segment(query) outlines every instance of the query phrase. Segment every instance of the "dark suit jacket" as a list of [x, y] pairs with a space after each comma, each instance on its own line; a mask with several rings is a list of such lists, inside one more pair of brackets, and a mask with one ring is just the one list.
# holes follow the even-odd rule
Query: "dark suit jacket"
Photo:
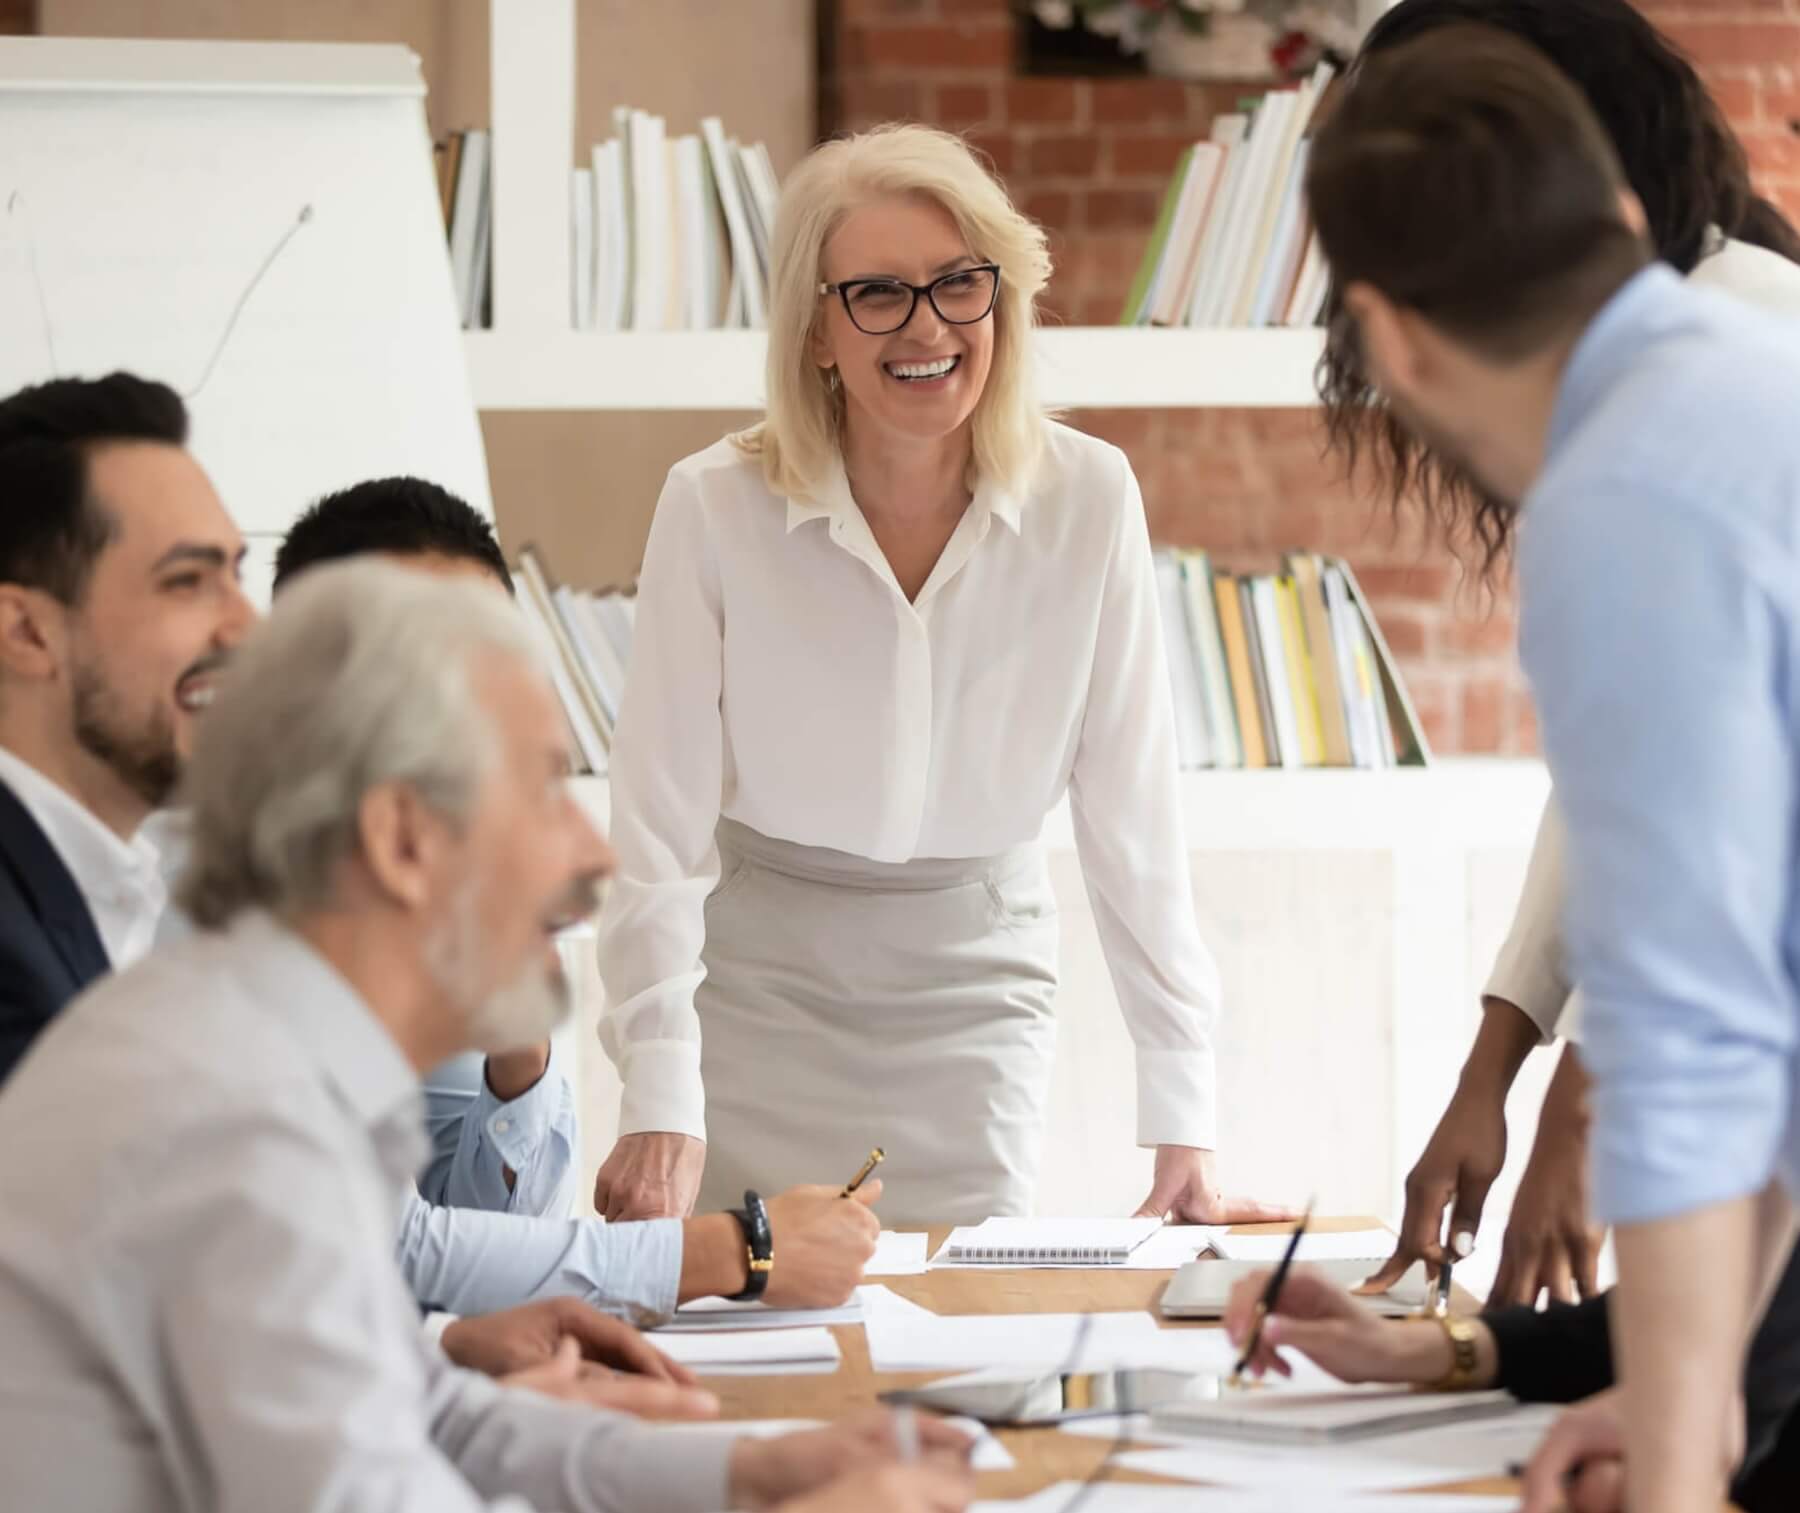
[[87, 985], [110, 970], [110, 963], [83, 895], [46, 835], [11, 790], [0, 782], [0, 1087], [39, 1033], [59, 1011]]

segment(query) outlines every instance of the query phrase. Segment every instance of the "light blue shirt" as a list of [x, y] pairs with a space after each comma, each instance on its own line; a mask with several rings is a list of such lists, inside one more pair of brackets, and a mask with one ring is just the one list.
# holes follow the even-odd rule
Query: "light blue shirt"
[[[574, 1196], [578, 1119], [572, 1095], [554, 1050], [544, 1075], [518, 1098], [502, 1101], [488, 1086], [483, 1055], [472, 1053], [457, 1057], [433, 1069], [424, 1082], [427, 1132], [433, 1152], [418, 1182], [421, 1193], [429, 1202], [501, 1212], [541, 1215], [568, 1214]], [[504, 1174], [510, 1168], [516, 1178], [510, 1190]]]
[[1800, 1191], [1800, 902], [1795, 892], [1800, 776], [1800, 325], [1689, 287], [1662, 266], [1637, 275], [1603, 310], [1578, 343], [1557, 396], [1544, 472], [1525, 500], [1520, 545], [1521, 643], [1569, 836], [1567, 931], [1573, 975], [1586, 1000], [1584, 1056], [1596, 1082], [1593, 1151], [1596, 1214], [1609, 1223], [1643, 1223], [1756, 1192], [1775, 1174]]

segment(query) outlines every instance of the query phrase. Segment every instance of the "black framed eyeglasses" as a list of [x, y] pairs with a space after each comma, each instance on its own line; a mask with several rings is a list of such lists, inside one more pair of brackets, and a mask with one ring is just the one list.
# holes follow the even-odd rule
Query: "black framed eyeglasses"
[[817, 289], [821, 295], [838, 294], [852, 323], [866, 335], [886, 335], [903, 329], [911, 319], [922, 295], [942, 321], [955, 326], [978, 323], [990, 314], [997, 298], [1001, 268], [992, 263], [957, 269], [921, 286], [890, 278], [859, 278], [837, 283], [822, 282]]

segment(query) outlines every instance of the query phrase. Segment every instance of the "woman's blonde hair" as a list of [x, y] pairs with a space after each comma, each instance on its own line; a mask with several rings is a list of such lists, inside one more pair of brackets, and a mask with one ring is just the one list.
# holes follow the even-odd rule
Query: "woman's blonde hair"
[[814, 362], [811, 343], [823, 308], [819, 291], [825, 245], [849, 213], [873, 201], [908, 196], [929, 199], [950, 214], [974, 255], [1000, 266], [992, 367], [972, 417], [972, 473], [1018, 490], [1029, 480], [1042, 447], [1042, 418], [1031, 379], [1031, 334], [1036, 322], [1036, 300], [1052, 268], [1043, 229], [1019, 212], [961, 137], [927, 127], [898, 123], [828, 142], [815, 149], [790, 176], [782, 192], [771, 256], [766, 420], [735, 438], [745, 452], [760, 456], [767, 482], [779, 496], [814, 498], [841, 452], [844, 399], [831, 373]]

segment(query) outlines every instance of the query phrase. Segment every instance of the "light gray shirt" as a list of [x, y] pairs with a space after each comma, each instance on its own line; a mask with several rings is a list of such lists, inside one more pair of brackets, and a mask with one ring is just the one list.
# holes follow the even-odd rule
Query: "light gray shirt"
[[43, 1513], [166, 1513], [166, 1509], [294, 1513], [326, 1507], [346, 1513], [459, 1513], [472, 1509], [697, 1510], [724, 1506], [731, 1430], [655, 1426], [510, 1390], [454, 1367], [420, 1335], [417, 1309], [394, 1265], [395, 1224], [426, 1150], [418, 1079], [378, 1020], [320, 956], [265, 916], [247, 915], [225, 933], [200, 933], [97, 985], [59, 1016], [9, 1082], [0, 1111], [0, 1507]]

